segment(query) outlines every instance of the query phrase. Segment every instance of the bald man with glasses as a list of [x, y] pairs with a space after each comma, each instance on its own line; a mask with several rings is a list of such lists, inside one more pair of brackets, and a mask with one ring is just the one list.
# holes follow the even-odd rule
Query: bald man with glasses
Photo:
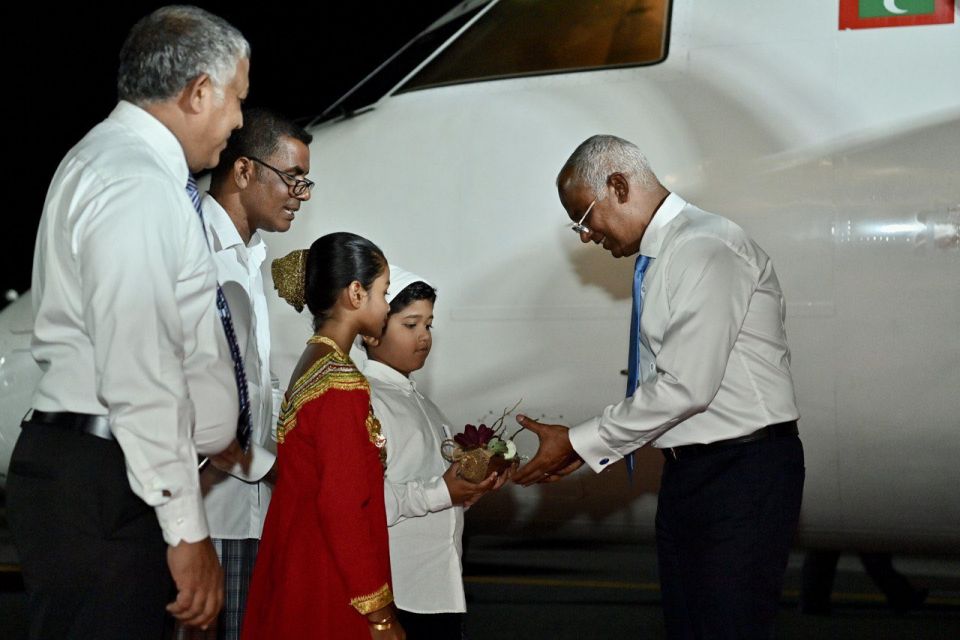
[[736, 223], [693, 206], [662, 186], [638, 147], [616, 136], [602, 135], [586, 139], [566, 161], [556, 180], [560, 200], [582, 242], [599, 244], [615, 258], [635, 255], [626, 398], [603, 409], [602, 414], [573, 427], [544, 424], [519, 416], [522, 425], [539, 435], [538, 454], [513, 476], [521, 485], [555, 481], [586, 464], [598, 474], [623, 459], [630, 472], [634, 451], [649, 444], [661, 450], [665, 458], [656, 522], [657, 551], [667, 638], [769, 638], [772, 634], [790, 546], [797, 527], [805, 472], [785, 324], [785, 303], [772, 260]]

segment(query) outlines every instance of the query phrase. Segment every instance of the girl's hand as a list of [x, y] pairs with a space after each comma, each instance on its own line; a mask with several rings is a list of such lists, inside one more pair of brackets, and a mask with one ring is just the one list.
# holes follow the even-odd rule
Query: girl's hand
[[367, 620], [372, 640], [406, 640], [406, 635], [397, 617], [395, 607], [391, 604], [367, 615]]
[[390, 628], [382, 630], [375, 629], [374, 626], [370, 625], [371, 640], [406, 640], [406, 635], [398, 620], [394, 619], [390, 624]]

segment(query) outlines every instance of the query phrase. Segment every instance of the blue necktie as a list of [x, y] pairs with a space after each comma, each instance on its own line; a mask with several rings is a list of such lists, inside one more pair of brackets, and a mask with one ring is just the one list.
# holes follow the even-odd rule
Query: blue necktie
[[[230, 310], [221, 287], [218, 282], [216, 293], [216, 304], [227, 339], [233, 364], [239, 399], [239, 415], [236, 433], [236, 439], [245, 452], [248, 447], [252, 428], [247, 381], [243, 362], [233, 325]], [[200, 196], [196, 181], [193, 175], [189, 173], [186, 189], [195, 209], [200, 217], [202, 227], [206, 235]]]
[[[645, 272], [652, 260], [649, 256], [639, 255], [635, 265], [633, 284], [632, 309], [629, 347], [628, 376], [626, 396], [631, 397], [634, 393], [638, 385], [640, 368], [640, 324], [643, 302], [643, 289], [642, 285]], [[631, 480], [635, 464], [632, 452], [625, 457], [628, 476]]]

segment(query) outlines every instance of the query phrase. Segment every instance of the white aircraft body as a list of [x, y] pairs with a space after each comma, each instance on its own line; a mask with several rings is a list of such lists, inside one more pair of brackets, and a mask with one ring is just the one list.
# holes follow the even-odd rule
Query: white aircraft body
[[[439, 288], [434, 349], [418, 383], [448, 414], [455, 426], [491, 420], [522, 397], [524, 414], [573, 425], [623, 397], [633, 260], [615, 260], [599, 247], [579, 243], [557, 199], [554, 177], [574, 147], [593, 133], [614, 133], [639, 145], [666, 186], [697, 206], [739, 222], [774, 260], [788, 304], [787, 324], [807, 468], [800, 541], [808, 545], [924, 551], [960, 549], [960, 165], [960, 24], [951, 1], [945, 23], [840, 29], [846, 0], [789, 1], [629, 0], [524, 2], [465, 2], [342, 103], [345, 115], [317, 120], [310, 170], [318, 185], [289, 232], [267, 238], [274, 258], [332, 231], [350, 230], [376, 241], [391, 261], [430, 279]], [[560, 483], [526, 489], [512, 486], [472, 508], [470, 520], [481, 528], [652, 536], [661, 453], [646, 448], [631, 485], [621, 464], [599, 476], [585, 468]], [[3, 473], [38, 372], [29, 355], [29, 294], [2, 313], [0, 469]], [[310, 331], [310, 319], [270, 295], [275, 372], [286, 381]], [[396, 71], [433, 37], [437, 42], [381, 92], [363, 102], [362, 91]], [[535, 451], [534, 436], [519, 435], [521, 452]], [[905, 10], [889, 0], [882, 4], [891, 16]]]

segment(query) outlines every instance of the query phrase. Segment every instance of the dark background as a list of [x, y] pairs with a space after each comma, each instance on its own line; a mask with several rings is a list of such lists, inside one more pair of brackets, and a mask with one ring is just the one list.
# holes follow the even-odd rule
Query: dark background
[[[15, 18], [10, 9], [4, 9], [2, 47], [6, 71], [5, 101], [7, 105], [3, 197], [7, 236], [0, 279], [0, 296], [10, 288], [22, 293], [29, 288], [35, 234], [48, 185], [62, 157], [87, 131], [109, 114], [116, 102], [115, 79], [118, 53], [128, 30], [137, 20], [165, 2], [131, 2], [106, 8], [90, 4], [57, 8], [37, 2], [19, 7]], [[456, 0], [403, 0], [341, 3], [257, 3], [246, 8], [228, 2], [200, 2], [196, 4], [226, 19], [243, 32], [252, 46], [250, 105], [271, 107], [293, 118], [309, 118], [320, 113], [402, 46], [456, 4]]]

